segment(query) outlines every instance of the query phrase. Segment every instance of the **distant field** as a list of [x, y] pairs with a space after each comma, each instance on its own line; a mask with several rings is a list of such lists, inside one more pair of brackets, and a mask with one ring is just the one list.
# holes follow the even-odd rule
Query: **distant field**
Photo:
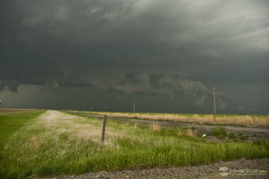
[[[7, 123], [18, 124], [17, 130], [10, 128], [13, 132], [6, 136], [0, 152], [0, 178], [12, 178], [32, 176], [54, 176], [70, 174], [76, 174], [106, 170], [134, 169], [143, 168], [181, 166], [207, 164], [212, 162], [221, 160], [225, 161], [239, 159], [243, 157], [247, 159], [269, 157], [269, 142], [264, 140], [247, 141], [245, 140], [223, 140], [213, 141], [208, 138], [203, 138], [195, 135], [195, 130], [191, 130], [182, 128], [160, 129], [158, 125], [146, 126], [139, 126], [134, 123], [124, 123], [116, 121], [108, 120], [106, 132], [105, 143], [101, 143], [102, 120], [91, 117], [84, 117], [85, 112], [72, 112], [64, 113], [56, 111], [48, 111], [37, 117], [41, 112], [41, 111], [11, 114], [2, 114], [0, 120], [6, 121], [0, 124], [8, 127]], [[214, 135], [219, 136], [226, 135], [225, 129], [217, 129]]]
[[132, 113], [112, 112], [90, 112], [88, 113], [95, 114], [99, 114], [103, 115], [105, 114], [112, 117], [136, 118], [139, 119], [161, 120], [166, 120], [182, 122], [198, 123], [203, 124], [211, 124], [232, 125], [243, 126], [252, 127], [256, 127], [269, 128], [269, 115], [217, 115], [216, 117], [216, 121], [214, 121], [213, 115], [209, 114], [195, 114], [165, 113]]
[[32, 111], [36, 111], [36, 109], [29, 109], [15, 108], [0, 108], [0, 113], [4, 113], [8, 112], [12, 113], [17, 112], [21, 112]]

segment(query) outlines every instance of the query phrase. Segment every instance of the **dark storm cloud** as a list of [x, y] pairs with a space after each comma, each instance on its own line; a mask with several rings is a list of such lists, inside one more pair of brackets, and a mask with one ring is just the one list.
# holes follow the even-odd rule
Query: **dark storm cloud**
[[[262, 1], [242, 0], [235, 1], [209, 0], [198, 1], [180, 0], [110, 0], [48, 0], [44, 1], [34, 0], [2, 0], [0, 6], [1, 27], [0, 32], [0, 90], [7, 88], [16, 92], [19, 85], [24, 84], [42, 85], [43, 90], [58, 87], [91, 87], [111, 91], [116, 91], [128, 94], [148, 94], [173, 96], [180, 93], [193, 97], [198, 105], [208, 98], [210, 92], [209, 88], [212, 84], [223, 85], [236, 85], [268, 84], [269, 68], [269, 4], [267, 0]], [[222, 94], [218, 94], [223, 97], [223, 101], [228, 99]]]
[[[188, 80], [180, 78], [179, 76], [161, 75], [142, 73], [144, 74], [127, 74], [119, 75], [111, 77], [106, 76], [100, 77], [94, 76], [89, 76], [85, 77], [84, 75], [80, 76], [76, 76], [76, 78], [69, 78], [68, 81], [61, 81], [55, 80], [47, 82], [41, 89], [46, 90], [53, 88], [66, 87], [94, 87], [106, 91], [113, 91], [123, 93], [128, 95], [132, 94], [133, 95], [143, 94], [154, 95], [165, 95], [171, 98], [178, 94], [182, 94], [186, 97], [190, 97], [193, 101], [194, 104], [199, 105], [203, 104], [203, 101], [210, 97], [211, 91], [209, 87], [200, 82], [196, 81]], [[219, 99], [228, 99], [222, 93], [218, 92]]]

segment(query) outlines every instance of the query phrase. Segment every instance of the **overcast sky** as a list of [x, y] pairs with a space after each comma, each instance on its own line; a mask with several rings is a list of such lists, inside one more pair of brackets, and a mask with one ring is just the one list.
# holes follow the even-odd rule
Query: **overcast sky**
[[269, 0], [110, 0], [0, 0], [0, 97], [2, 101], [1, 107], [47, 108], [122, 111], [131, 111], [133, 100], [137, 105], [137, 112], [148, 112], [210, 113], [212, 109], [211, 87], [215, 84], [217, 92], [217, 113], [230, 113], [269, 114]]

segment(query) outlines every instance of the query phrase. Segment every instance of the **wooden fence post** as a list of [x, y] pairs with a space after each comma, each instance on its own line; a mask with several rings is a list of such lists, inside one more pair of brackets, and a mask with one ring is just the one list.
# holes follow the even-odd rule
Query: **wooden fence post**
[[102, 134], [102, 142], [104, 142], [105, 136], [105, 126], [106, 128], [107, 115], [104, 115], [103, 127]]

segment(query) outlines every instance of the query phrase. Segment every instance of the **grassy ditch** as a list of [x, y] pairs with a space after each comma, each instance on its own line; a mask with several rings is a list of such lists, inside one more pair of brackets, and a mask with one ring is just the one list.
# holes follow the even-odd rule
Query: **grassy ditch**
[[243, 157], [247, 159], [269, 157], [269, 141], [245, 142], [237, 142], [215, 143], [211, 142], [205, 138], [195, 137], [192, 130], [178, 128], [166, 129], [162, 129], [156, 125], [145, 126], [141, 127], [134, 123], [122, 123], [118, 121], [113, 121], [108, 119], [106, 133], [105, 143], [101, 143], [102, 120], [87, 117], [73, 116], [65, 113], [48, 111], [21, 128], [6, 142], [0, 156], [0, 178], [11, 178], [33, 176], [53, 176], [71, 174], [79, 174], [87, 172], [95, 172], [103, 170], [135, 169], [142, 168], [181, 166], [206, 164], [220, 160], [226, 161], [230, 160], [239, 159]]

